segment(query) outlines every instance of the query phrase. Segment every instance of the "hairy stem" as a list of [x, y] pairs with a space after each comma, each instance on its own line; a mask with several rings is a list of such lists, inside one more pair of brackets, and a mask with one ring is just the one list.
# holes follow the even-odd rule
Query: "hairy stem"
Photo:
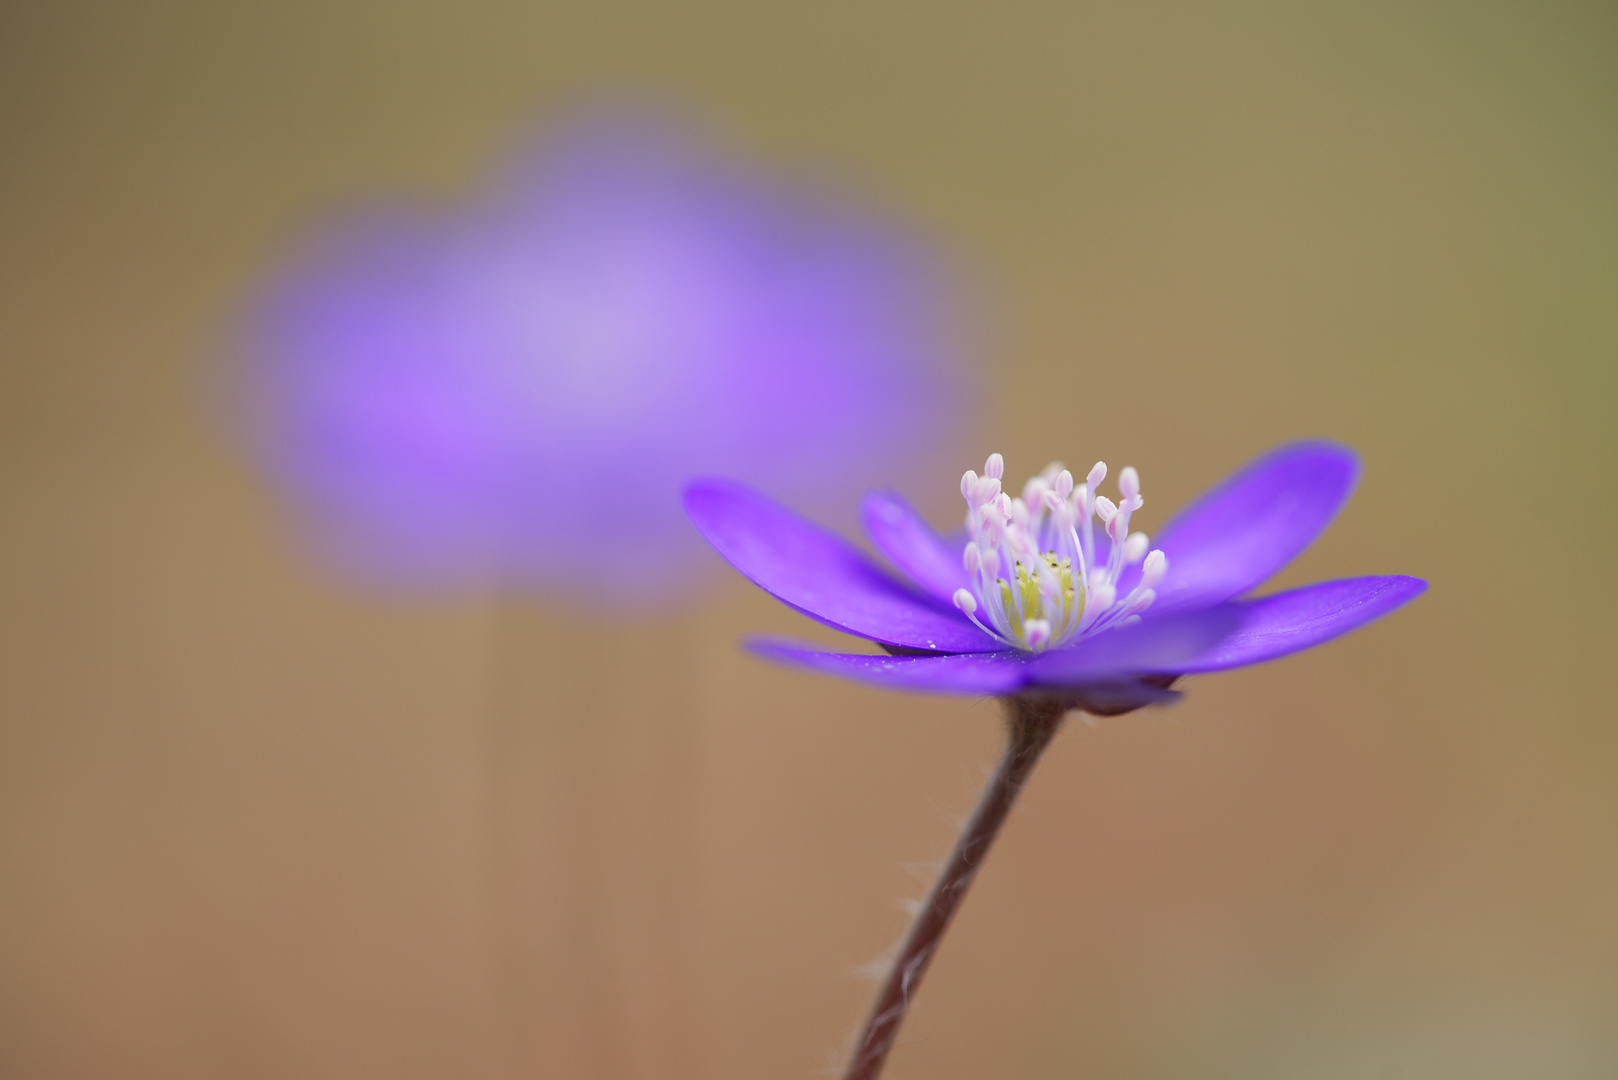
[[920, 982], [952, 918], [1034, 766], [1061, 725], [1066, 703], [1014, 696], [1003, 700], [1008, 735], [1005, 751], [907, 935], [871, 1009], [845, 1074], [845, 1080], [874, 1080], [878, 1077]]

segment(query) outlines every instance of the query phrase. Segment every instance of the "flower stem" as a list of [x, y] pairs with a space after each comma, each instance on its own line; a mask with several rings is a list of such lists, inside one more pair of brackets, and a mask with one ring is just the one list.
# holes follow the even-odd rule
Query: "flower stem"
[[1040, 755], [1057, 732], [1069, 704], [1047, 699], [1004, 698], [1007, 732], [1006, 749], [908, 933], [872, 1007], [845, 1075], [845, 1080], [877, 1080], [916, 991], [946, 929]]

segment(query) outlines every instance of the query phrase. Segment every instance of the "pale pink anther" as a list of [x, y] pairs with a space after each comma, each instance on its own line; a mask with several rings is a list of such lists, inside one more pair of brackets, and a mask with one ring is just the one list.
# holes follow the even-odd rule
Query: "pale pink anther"
[[1124, 561], [1126, 565], [1133, 565], [1140, 562], [1145, 558], [1149, 550], [1149, 538], [1144, 532], [1133, 532], [1128, 535], [1124, 545]]
[[1121, 494], [1127, 499], [1132, 500], [1140, 494], [1140, 486], [1138, 472], [1132, 465], [1121, 470], [1118, 480], [1118, 486]]
[[1143, 565], [1141, 581], [1141, 587], [1145, 589], [1153, 589], [1163, 579], [1167, 569], [1167, 558], [1161, 550], [1153, 550], [1147, 556]]
[[1024, 634], [1030, 649], [1035, 652], [1042, 651], [1049, 643], [1051, 639], [1051, 626], [1048, 620], [1042, 619], [1033, 619], [1025, 621]]

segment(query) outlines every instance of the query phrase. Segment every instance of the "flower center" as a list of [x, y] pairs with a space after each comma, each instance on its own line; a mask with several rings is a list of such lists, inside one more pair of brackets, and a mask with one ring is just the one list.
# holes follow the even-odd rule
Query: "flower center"
[[[1099, 461], [1080, 486], [1060, 463], [1053, 463], [1027, 482], [1019, 499], [1000, 490], [1005, 465], [1001, 454], [991, 454], [981, 477], [969, 469], [962, 478], [961, 491], [967, 502], [966, 528], [970, 539], [962, 555], [972, 585], [955, 592], [954, 604], [984, 631], [1013, 648], [1038, 653], [1108, 629], [1139, 622], [1139, 613], [1150, 605], [1168, 564], [1162, 550], [1150, 550], [1147, 534], [1129, 531], [1130, 516], [1143, 505], [1136, 469], [1126, 466], [1118, 477], [1119, 503], [1097, 493], [1108, 467]], [[1127, 567], [1142, 565], [1139, 582], [1120, 600], [1119, 581]], [[1095, 521], [1100, 520], [1102, 536], [1096, 537]]]

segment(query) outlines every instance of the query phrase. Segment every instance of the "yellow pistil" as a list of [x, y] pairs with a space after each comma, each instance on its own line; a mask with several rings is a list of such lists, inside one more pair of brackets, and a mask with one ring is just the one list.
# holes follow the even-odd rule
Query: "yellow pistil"
[[[998, 584], [1000, 589], [1002, 605], [1014, 636], [1020, 640], [1026, 640], [1021, 616], [1009, 584], [1002, 579], [998, 579]], [[1022, 571], [1020, 563], [1017, 568], [1017, 574], [1021, 575]]]
[[1061, 618], [1057, 626], [1058, 631], [1068, 626], [1082, 616], [1086, 601], [1085, 590], [1076, 589], [1071, 559], [1066, 557], [1059, 558], [1055, 552], [1045, 552], [1043, 557], [1048, 566], [1056, 573], [1061, 588], [1062, 604]]
[[1042, 596], [1037, 575], [1030, 574], [1021, 563], [1017, 563], [1015, 571], [1023, 604], [1024, 619], [1045, 619]]
[[[1013, 635], [1026, 644], [1025, 619], [1048, 619], [1037, 574], [1032, 573], [1019, 561], [1014, 567], [1015, 586], [1003, 579], [999, 581], [1000, 601]], [[1082, 617], [1086, 604], [1086, 592], [1081, 581], [1076, 581], [1071, 559], [1059, 556], [1053, 551], [1041, 554], [1047, 565], [1057, 576], [1061, 593], [1060, 619], [1053, 620], [1053, 631], [1060, 633]]]

